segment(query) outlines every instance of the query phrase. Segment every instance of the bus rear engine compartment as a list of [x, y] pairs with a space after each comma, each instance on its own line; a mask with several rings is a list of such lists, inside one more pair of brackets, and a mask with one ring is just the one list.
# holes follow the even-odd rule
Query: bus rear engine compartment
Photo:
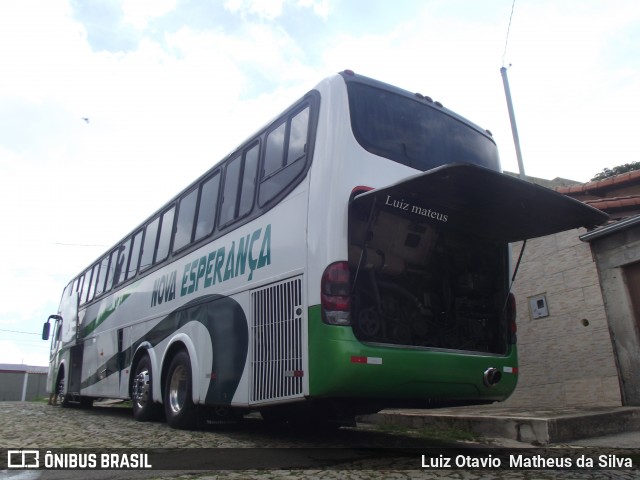
[[374, 214], [354, 208], [350, 220], [349, 268], [351, 276], [351, 323], [356, 337], [363, 342], [500, 354], [506, 354], [508, 339], [507, 319], [504, 306], [507, 294], [508, 253], [506, 244], [489, 242], [449, 228], [443, 220], [429, 221], [412, 218], [385, 210], [376, 210]]

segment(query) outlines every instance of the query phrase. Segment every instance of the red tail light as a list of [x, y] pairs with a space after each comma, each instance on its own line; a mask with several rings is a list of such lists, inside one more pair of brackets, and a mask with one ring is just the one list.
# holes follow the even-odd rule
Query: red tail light
[[333, 325], [350, 325], [351, 296], [350, 273], [347, 261], [333, 263], [328, 266], [323, 273], [321, 280], [321, 297], [322, 317], [324, 322]]

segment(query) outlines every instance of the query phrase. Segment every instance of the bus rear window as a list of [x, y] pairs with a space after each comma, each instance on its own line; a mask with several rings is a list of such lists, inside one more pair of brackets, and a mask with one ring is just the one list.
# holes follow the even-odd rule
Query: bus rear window
[[352, 129], [357, 140], [367, 151], [419, 170], [426, 171], [439, 166], [451, 163], [470, 163], [496, 170], [500, 169], [496, 145], [490, 138], [459, 120], [421, 100], [411, 98], [370, 86], [350, 81], [348, 87]]

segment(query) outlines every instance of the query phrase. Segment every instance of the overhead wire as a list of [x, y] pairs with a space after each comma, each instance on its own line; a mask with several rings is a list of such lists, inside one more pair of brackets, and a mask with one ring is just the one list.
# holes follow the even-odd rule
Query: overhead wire
[[7, 332], [24, 334], [37, 335], [41, 335], [40, 333], [28, 332], [12, 330], [4, 329], [0, 329], [1, 332]]
[[505, 64], [505, 59], [508, 46], [509, 39], [511, 26], [512, 22], [515, 5], [515, 0], [513, 0], [512, 3], [511, 11], [506, 35], [504, 48], [502, 58], [502, 65], [504, 68]]

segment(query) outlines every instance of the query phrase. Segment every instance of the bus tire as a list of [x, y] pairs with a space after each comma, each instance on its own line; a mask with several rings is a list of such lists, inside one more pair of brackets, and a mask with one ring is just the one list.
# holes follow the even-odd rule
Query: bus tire
[[188, 353], [184, 350], [180, 350], [173, 358], [167, 371], [164, 393], [164, 406], [167, 423], [173, 428], [182, 429], [190, 429], [195, 427], [197, 416], [197, 408], [192, 399], [192, 373], [190, 359]]
[[154, 402], [152, 397], [153, 385], [153, 378], [150, 357], [145, 353], [136, 364], [131, 382], [131, 394], [133, 413], [134, 418], [138, 421], [149, 421], [157, 419], [160, 415], [161, 411], [160, 405]]
[[65, 375], [63, 369], [59, 374], [56, 384], [56, 398], [55, 403], [60, 406], [64, 408], [70, 407], [70, 402], [69, 404], [68, 396], [64, 394], [65, 382]]

